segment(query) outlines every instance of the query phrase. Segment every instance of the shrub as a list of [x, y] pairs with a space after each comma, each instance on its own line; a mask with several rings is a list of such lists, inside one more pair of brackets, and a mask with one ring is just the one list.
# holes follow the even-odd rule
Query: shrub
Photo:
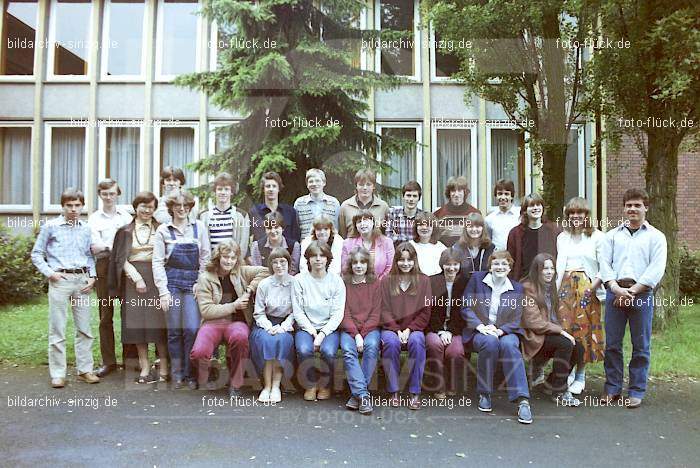
[[691, 252], [690, 250], [683, 246], [680, 251], [679, 262], [680, 260], [680, 293], [689, 297], [692, 297], [700, 300], [700, 251]]
[[32, 264], [30, 256], [34, 241], [33, 237], [22, 235], [11, 235], [8, 229], [0, 224], [0, 304], [22, 302], [41, 294], [47, 292], [47, 283], [44, 277]]

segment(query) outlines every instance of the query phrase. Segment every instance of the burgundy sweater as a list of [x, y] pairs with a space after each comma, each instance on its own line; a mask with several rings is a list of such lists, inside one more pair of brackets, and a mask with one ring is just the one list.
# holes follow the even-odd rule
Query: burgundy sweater
[[365, 337], [370, 332], [379, 327], [381, 305], [380, 290], [380, 281], [377, 280], [372, 283], [363, 283], [355, 285], [346, 283], [346, 296], [344, 316], [341, 326], [343, 330], [350, 334], [354, 338], [358, 333]]
[[454, 245], [459, 239], [466, 223], [466, 216], [472, 213], [477, 213], [481, 214], [480, 210], [466, 202], [459, 206], [456, 206], [449, 202], [434, 212], [439, 221], [439, 226], [442, 232], [440, 239], [448, 248]]
[[422, 331], [428, 326], [431, 314], [431, 301], [432, 295], [430, 281], [428, 277], [421, 274], [419, 278], [416, 295], [411, 295], [407, 292], [402, 292], [396, 296], [392, 296], [389, 277], [384, 278], [381, 282], [381, 324], [384, 329], [396, 332], [407, 328], [413, 331]]

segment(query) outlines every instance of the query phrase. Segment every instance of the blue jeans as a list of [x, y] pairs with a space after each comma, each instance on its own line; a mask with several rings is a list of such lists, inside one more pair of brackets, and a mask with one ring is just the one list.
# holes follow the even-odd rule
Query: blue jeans
[[200, 323], [200, 315], [195, 298], [191, 290], [189, 292], [179, 289], [169, 288], [172, 300], [167, 316], [168, 336], [168, 350], [170, 357], [172, 378], [176, 381], [195, 379], [190, 362], [190, 355]]
[[[395, 393], [399, 391], [400, 363], [401, 344], [397, 332], [389, 330], [382, 330], [381, 335], [383, 361], [383, 365], [387, 382], [386, 386], [388, 393]], [[425, 336], [423, 331], [411, 331], [407, 344], [408, 356], [408, 361], [410, 369], [409, 378], [409, 392], [415, 394], [420, 394], [426, 359], [426, 353]]]
[[510, 334], [504, 335], [499, 338], [493, 336], [475, 332], [470, 342], [465, 345], [465, 351], [478, 352], [477, 369], [477, 393], [490, 395], [493, 391], [493, 376], [500, 360], [506, 380], [509, 401], [515, 401], [520, 397], [529, 398], [529, 389], [522, 356], [520, 349], [520, 343], [518, 335]]
[[628, 392], [630, 397], [643, 398], [645, 394], [650, 363], [650, 347], [653, 313], [654, 297], [651, 292], [637, 295], [632, 306], [624, 309], [616, 307], [613, 303], [615, 296], [609, 290], [606, 294], [605, 323], [606, 347], [604, 361], [604, 365], [606, 377], [605, 392], [611, 395], [621, 394], [623, 387], [623, 339], [628, 321], [629, 324], [632, 346], [632, 355], [629, 365], [629, 381]]
[[316, 366], [314, 360], [314, 337], [305, 331], [301, 330], [296, 332], [295, 337], [295, 344], [298, 361], [298, 379], [299, 383], [303, 388], [307, 389], [315, 387], [332, 387], [336, 356], [339, 345], [339, 333], [336, 331], [325, 337], [322, 342], [320, 348], [320, 353], [322, 361], [320, 371]]
[[345, 370], [349, 387], [353, 396], [360, 398], [369, 394], [368, 388], [371, 382], [376, 366], [379, 354], [380, 334], [379, 330], [373, 330], [364, 337], [364, 348], [362, 354], [362, 362], [360, 362], [355, 340], [348, 332], [341, 332], [340, 344], [343, 354]]

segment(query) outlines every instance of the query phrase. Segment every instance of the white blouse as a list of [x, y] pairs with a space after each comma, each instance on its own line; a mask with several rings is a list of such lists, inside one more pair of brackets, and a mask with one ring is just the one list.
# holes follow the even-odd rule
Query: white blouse
[[[574, 239], [570, 233], [565, 231], [559, 234], [557, 238], [557, 259], [556, 263], [557, 279], [557, 289], [561, 286], [564, 275], [566, 271], [579, 271], [583, 270], [592, 281], [601, 277], [599, 259], [601, 258], [605, 234], [598, 230], [594, 230], [590, 237], [582, 233], [579, 239]], [[604, 290], [600, 287], [596, 294], [599, 298], [604, 297]]]

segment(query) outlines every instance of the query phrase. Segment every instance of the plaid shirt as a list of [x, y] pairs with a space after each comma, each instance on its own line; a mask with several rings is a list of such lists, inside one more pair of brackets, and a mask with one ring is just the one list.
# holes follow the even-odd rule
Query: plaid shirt
[[387, 216], [386, 227], [386, 234], [395, 244], [401, 242], [413, 240], [413, 231], [415, 216], [424, 210], [418, 209], [413, 217], [409, 217], [404, 214], [404, 208], [401, 206], [389, 207], [389, 212]]
[[77, 269], [87, 267], [91, 277], [96, 276], [95, 263], [90, 250], [92, 234], [91, 230], [87, 223], [81, 220], [74, 225], [69, 224], [62, 215], [46, 223], [41, 229], [31, 253], [32, 262], [42, 274], [48, 277], [62, 269]]

